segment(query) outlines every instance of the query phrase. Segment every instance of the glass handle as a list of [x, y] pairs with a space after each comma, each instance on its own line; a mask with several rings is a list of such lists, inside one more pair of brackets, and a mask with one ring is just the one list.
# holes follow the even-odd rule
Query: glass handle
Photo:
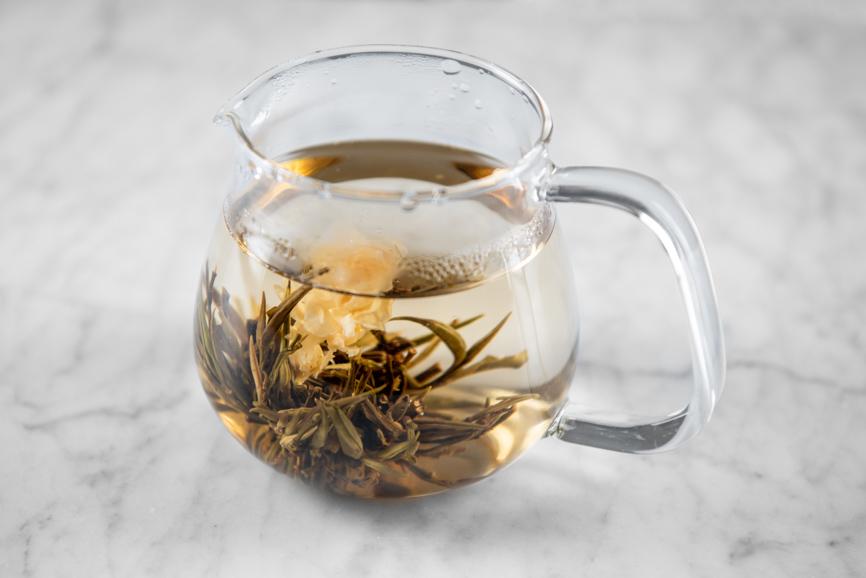
[[697, 434], [708, 421], [723, 388], [725, 368], [725, 356], [722, 330], [711, 276], [704, 250], [697, 230], [689, 214], [675, 195], [660, 183], [646, 176], [626, 170], [594, 167], [571, 167], [555, 170], [551, 178], [551, 187], [546, 196], [548, 201], [589, 203], [618, 208], [634, 215], [652, 231], [661, 242], [673, 265], [685, 304], [690, 331], [693, 373], [693, 387], [688, 405], [676, 412], [656, 420], [642, 421], [635, 419], [620, 423], [603, 423], [590, 421], [580, 416], [573, 405], [566, 406], [554, 421], [548, 433], [569, 442], [630, 453], [653, 453], [673, 449]]

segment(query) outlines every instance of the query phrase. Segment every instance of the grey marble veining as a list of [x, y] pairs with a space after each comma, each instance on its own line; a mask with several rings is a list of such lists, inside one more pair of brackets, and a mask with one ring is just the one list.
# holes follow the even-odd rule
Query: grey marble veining
[[[0, 5], [0, 340], [0, 576], [861, 576], [866, 573], [866, 156], [866, 14], [861, 4], [838, 2], [627, 3], [565, 2], [96, 2], [7, 2]], [[208, 121], [221, 102], [255, 75], [285, 58], [323, 47], [370, 42], [397, 42], [445, 46], [486, 57], [526, 77], [546, 98], [557, 123], [552, 151], [557, 162], [622, 166], [649, 173], [676, 189], [697, 219], [713, 266], [729, 349], [729, 382], [715, 418], [701, 436], [681, 451], [647, 458], [616, 454], [544, 440], [514, 465], [481, 484], [429, 499], [403, 503], [364, 503], [322, 494], [271, 472], [242, 450], [220, 426], [200, 389], [192, 362], [190, 320], [197, 273], [230, 171], [231, 145]], [[683, 314], [666, 260], [650, 235], [632, 220], [604, 209], [569, 206], [560, 220], [572, 244], [583, 315], [581, 362], [572, 397], [585, 404], [648, 413], [670, 409], [682, 399], [689, 377]]]

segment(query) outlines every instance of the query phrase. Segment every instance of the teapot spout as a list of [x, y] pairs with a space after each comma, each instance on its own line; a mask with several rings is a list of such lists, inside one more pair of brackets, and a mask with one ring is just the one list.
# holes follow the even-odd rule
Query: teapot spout
[[231, 113], [226, 112], [225, 108], [222, 108], [213, 116], [212, 121], [216, 126], [228, 126], [231, 122], [228, 115]]
[[266, 158], [255, 146], [247, 134], [241, 118], [227, 106], [216, 113], [212, 120], [216, 126], [228, 128], [242, 149], [254, 158], [262, 162], [266, 162]]

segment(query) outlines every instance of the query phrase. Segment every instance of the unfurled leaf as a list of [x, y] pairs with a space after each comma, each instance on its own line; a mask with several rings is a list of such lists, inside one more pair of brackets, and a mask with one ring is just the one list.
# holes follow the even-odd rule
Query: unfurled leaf
[[255, 401], [260, 404], [265, 402], [264, 382], [258, 360], [253, 336], [251, 334], [248, 341], [248, 348], [250, 368], [254, 382], [256, 395]]
[[384, 413], [368, 398], [360, 404], [361, 409], [368, 420], [382, 428], [386, 431], [393, 437], [400, 435], [404, 432], [404, 428], [399, 423]]
[[476, 423], [451, 419], [434, 418], [423, 416], [419, 416], [413, 420], [421, 430], [442, 428], [455, 429], [467, 429], [474, 430], [485, 429], [484, 426]]
[[504, 368], [515, 369], [522, 367], [528, 359], [525, 350], [520, 353], [505, 357], [487, 356], [480, 361], [474, 364], [466, 366], [456, 371], [452, 377], [455, 379], [485, 371]]
[[262, 357], [264, 350], [264, 340], [263, 342], [264, 333], [267, 321], [266, 316], [267, 307], [266, 304], [266, 297], [264, 292], [262, 292], [258, 318], [256, 324], [256, 329], [255, 333], [259, 356]]
[[508, 320], [512, 314], [508, 313], [495, 325], [493, 329], [481, 338], [469, 348], [463, 361], [464, 365], [470, 363], [493, 339], [499, 332]]
[[335, 407], [325, 406], [335, 429], [341, 449], [345, 455], [358, 460], [363, 454], [364, 449], [362, 440], [355, 426], [341, 408]]
[[292, 310], [297, 304], [312, 288], [307, 285], [295, 290], [294, 292], [277, 307], [276, 311], [271, 317], [268, 322], [262, 339], [269, 342], [276, 334], [278, 329], [288, 318]]
[[[456, 320], [450, 323], [450, 326], [455, 329], [460, 329], [469, 325], [480, 319], [485, 315], [480, 314], [462, 321]], [[426, 343], [436, 338], [436, 333], [432, 333], [410, 340], [410, 342], [416, 346]]]
[[442, 371], [441, 367], [438, 363], [434, 363], [433, 365], [415, 375], [414, 378], [416, 382], [423, 385], [425, 382], [429, 381]]
[[370, 458], [364, 458], [362, 461], [363, 464], [373, 470], [381, 474], [386, 474], [390, 472], [387, 466], [378, 460]]
[[319, 408], [321, 419], [315, 434], [312, 439], [310, 444], [312, 448], [317, 449], [323, 448], [325, 444], [332, 426], [329, 416], [323, 405], [319, 404]]
[[434, 320], [408, 316], [393, 317], [391, 321], [407, 321], [419, 324], [427, 328], [434, 334], [448, 347], [452, 354], [454, 359], [453, 366], [458, 366], [464, 360], [467, 351], [465, 342], [461, 335], [450, 325]]
[[359, 402], [374, 395], [386, 387], [381, 385], [379, 388], [374, 389], [358, 394], [333, 400], [328, 403], [335, 407], [341, 407], [345, 408], [350, 407]]
[[410, 368], [415, 366], [427, 359], [439, 345], [442, 342], [431, 333], [432, 339], [425, 346], [425, 347], [407, 362], [406, 366]]
[[406, 453], [411, 454], [412, 447], [417, 446], [417, 441], [409, 440], [404, 440], [404, 441], [393, 443], [378, 453], [377, 456], [380, 460], [388, 461], [396, 458]]
[[537, 399], [540, 394], [533, 393], [506, 397], [498, 402], [489, 406], [467, 418], [468, 421], [476, 421], [487, 415], [493, 414], [499, 411], [512, 408], [518, 403], [531, 399]]
[[233, 336], [239, 343], [245, 343], [247, 338], [246, 324], [240, 315], [231, 304], [231, 299], [230, 294], [223, 287], [219, 293], [218, 303], [214, 303], [218, 308], [219, 315], [223, 322], [230, 329]]

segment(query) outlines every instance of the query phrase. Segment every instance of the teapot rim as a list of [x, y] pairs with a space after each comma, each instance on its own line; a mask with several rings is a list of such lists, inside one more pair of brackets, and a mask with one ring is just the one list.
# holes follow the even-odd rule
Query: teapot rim
[[[475, 197], [500, 189], [504, 184], [521, 180], [525, 172], [533, 170], [547, 155], [547, 147], [552, 131], [552, 122], [546, 103], [531, 85], [506, 69], [487, 60], [454, 50], [415, 45], [391, 44], [363, 44], [318, 50], [275, 66], [256, 77], [219, 109], [213, 119], [215, 124], [227, 126], [233, 131], [246, 155], [257, 171], [276, 181], [307, 191], [316, 192], [321, 196], [374, 201], [410, 202], [414, 204], [424, 202], [439, 202], [450, 199]], [[515, 161], [502, 170], [478, 179], [453, 185], [409, 186], [398, 191], [385, 191], [360, 184], [335, 183], [300, 174], [281, 164], [259, 150], [248, 136], [239, 117], [231, 110], [265, 82], [297, 66], [313, 62], [362, 54], [381, 54], [402, 54], [450, 59], [470, 65], [495, 77], [523, 95], [539, 116], [540, 128], [530, 148]]]

